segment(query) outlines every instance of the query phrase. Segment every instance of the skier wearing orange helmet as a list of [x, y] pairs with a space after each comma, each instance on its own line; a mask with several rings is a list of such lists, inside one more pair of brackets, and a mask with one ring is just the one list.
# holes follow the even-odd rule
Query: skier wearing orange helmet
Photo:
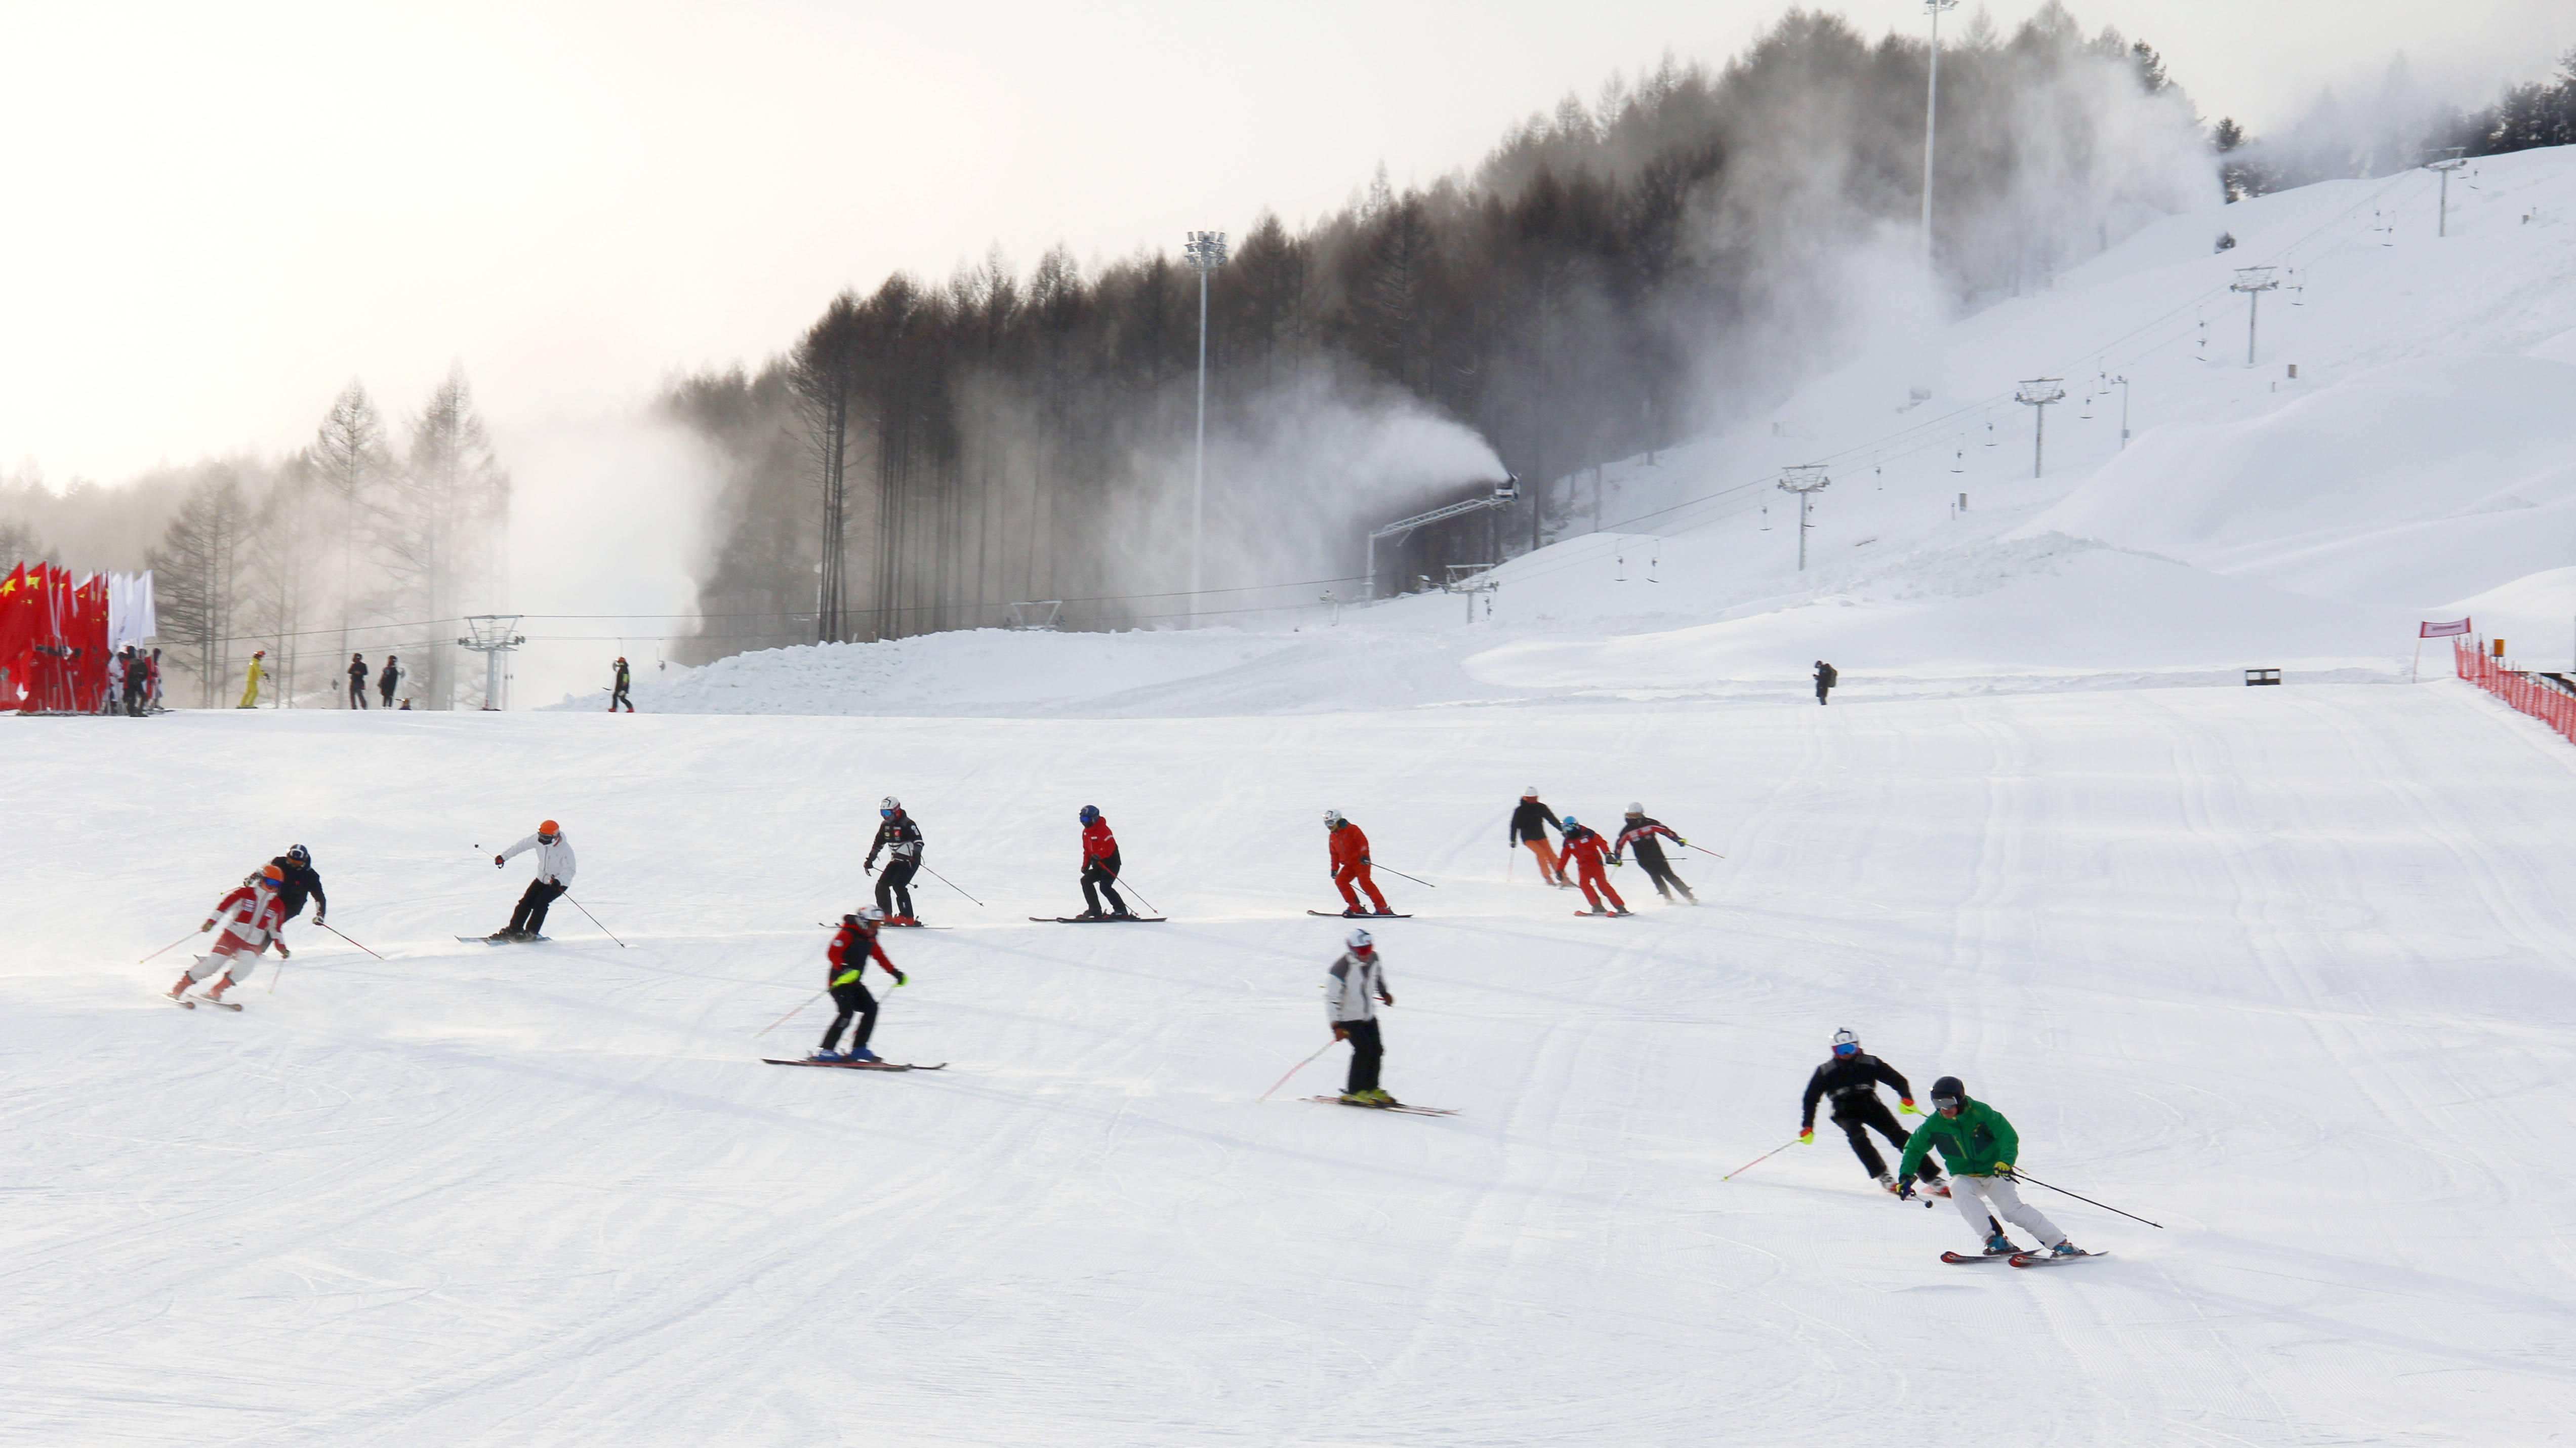
[[537, 872], [515, 908], [509, 926], [485, 939], [495, 942], [540, 940], [549, 905], [567, 892], [577, 870], [574, 851], [556, 820], [543, 820], [536, 833], [517, 842], [495, 856], [496, 869], [504, 866], [510, 857], [533, 850], [537, 853]]
[[253, 962], [272, 944], [282, 959], [291, 955], [279, 935], [285, 918], [282, 901], [283, 870], [272, 864], [246, 878], [241, 886], [226, 895], [200, 927], [201, 932], [213, 931], [219, 923], [224, 927], [208, 954], [199, 957], [166, 994], [173, 1000], [183, 1000], [192, 985], [220, 972], [221, 978], [202, 998], [221, 1003], [223, 992], [238, 983], [233, 973], [236, 962], [246, 958]]

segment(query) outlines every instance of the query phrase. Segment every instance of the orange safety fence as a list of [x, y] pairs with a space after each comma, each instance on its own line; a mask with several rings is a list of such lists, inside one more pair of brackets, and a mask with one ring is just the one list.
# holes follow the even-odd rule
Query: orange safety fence
[[2482, 643], [2466, 638], [2454, 639], [2455, 665], [2459, 677], [2491, 693], [2519, 711], [2540, 720], [2562, 736], [2576, 743], [2576, 696], [2533, 677], [2529, 672], [2508, 668], [2502, 661], [2491, 656]]

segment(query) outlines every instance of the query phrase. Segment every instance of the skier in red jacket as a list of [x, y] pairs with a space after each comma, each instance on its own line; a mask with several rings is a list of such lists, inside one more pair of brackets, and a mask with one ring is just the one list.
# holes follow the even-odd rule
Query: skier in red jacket
[[[807, 1059], [828, 1062], [877, 1062], [880, 1058], [867, 1047], [880, 1009], [864, 982], [864, 968], [871, 958], [893, 977], [898, 988], [906, 983], [905, 974], [892, 965], [877, 937], [885, 918], [883, 910], [873, 906], [843, 917], [840, 928], [827, 950], [827, 987], [838, 1012], [818, 1047]], [[842, 1054], [835, 1049], [844, 1029], [850, 1025], [855, 1015], [857, 1024], [848, 1053]]]
[[224, 897], [199, 930], [212, 932], [219, 922], [224, 928], [207, 955], [199, 957], [166, 994], [175, 1001], [185, 996], [192, 985], [220, 971], [222, 977], [206, 994], [207, 999], [220, 1000], [224, 991], [237, 983], [232, 971], [237, 961], [247, 958], [252, 964], [273, 943], [282, 959], [291, 956], [279, 935], [285, 920], [282, 900], [283, 870], [272, 863]]
[[1395, 914], [1373, 883], [1368, 840], [1364, 833], [1337, 810], [1328, 809], [1323, 816], [1327, 827], [1333, 878], [1346, 904], [1345, 916], [1365, 916], [1372, 912], [1361, 908], [1355, 888], [1365, 892], [1374, 903], [1378, 916]]
[[[1599, 833], [1579, 824], [1575, 817], [1564, 816], [1560, 861], [1572, 861], [1577, 869], [1579, 884], [1592, 908], [1588, 913], [1599, 915], [1626, 915], [1631, 913], [1607, 880], [1603, 867], [1609, 851], [1608, 844]], [[1611, 908], [1604, 910], [1601, 905], [1601, 896], [1607, 896]]]
[[[1085, 805], [1080, 812], [1083, 856], [1081, 882], [1087, 906], [1081, 920], [1128, 919], [1131, 913], [1113, 886], [1121, 871], [1120, 852], [1104, 816], [1095, 806]], [[1106, 895], [1110, 908], [1106, 916], [1101, 909], [1100, 895]]]

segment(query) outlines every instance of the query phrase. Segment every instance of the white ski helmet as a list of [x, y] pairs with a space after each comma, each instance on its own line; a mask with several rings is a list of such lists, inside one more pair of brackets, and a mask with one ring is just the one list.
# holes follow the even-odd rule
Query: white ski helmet
[[1328, 828], [1337, 827], [1344, 822], [1344, 816], [1336, 809], [1327, 809], [1323, 815], [1323, 821]]
[[1855, 1032], [1848, 1028], [1841, 1028], [1836, 1031], [1832, 1039], [1832, 1044], [1837, 1054], [1843, 1054], [1842, 1048], [1849, 1046], [1856, 1051], [1860, 1044], [1860, 1039]]
[[872, 923], [881, 922], [886, 918], [884, 912], [880, 907], [868, 906], [858, 911], [858, 918]]
[[1540, 792], [1537, 786], [1533, 785], [1526, 788], [1522, 793], [1522, 799], [1536, 799]]
[[1625, 813], [1629, 816], [1641, 816], [1645, 813], [1641, 802], [1632, 802], [1627, 805]]
[[902, 810], [901, 802], [896, 797], [888, 796], [881, 799], [881, 812], [894, 813]]
[[1368, 930], [1355, 928], [1347, 935], [1347, 945], [1351, 950], [1365, 952], [1373, 949], [1373, 938]]

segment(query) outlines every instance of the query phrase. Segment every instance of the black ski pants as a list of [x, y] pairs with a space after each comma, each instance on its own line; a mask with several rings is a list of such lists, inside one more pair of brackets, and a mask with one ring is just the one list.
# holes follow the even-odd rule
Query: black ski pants
[[1373, 1019], [1338, 1022], [1339, 1028], [1346, 1033], [1352, 1052], [1345, 1094], [1378, 1089], [1383, 1052], [1379, 1023]]
[[913, 918], [913, 905], [908, 886], [920, 867], [915, 859], [890, 858], [877, 876], [875, 896], [879, 908], [890, 918]]
[[621, 685], [614, 689], [611, 703], [608, 707], [608, 712], [616, 712], [622, 703], [628, 713], [635, 712], [626, 687]]
[[[1831, 1119], [1845, 1134], [1855, 1154], [1873, 1179], [1889, 1172], [1886, 1163], [1866, 1133], [1873, 1128], [1901, 1153], [1909, 1138], [1882, 1100], [1873, 1092], [1865, 1100], [1848, 1111], [1838, 1102]], [[1939, 1173], [1928, 1155], [1917, 1173], [1921, 1180], [1930, 1181]]]
[[1635, 859], [1663, 898], [1670, 901], [1676, 889], [1685, 897], [1696, 899], [1689, 888], [1674, 872], [1664, 854], [1653, 842], [1640, 840], [1635, 848]]
[[390, 709], [395, 706], [395, 684], [390, 680], [380, 682], [379, 691], [383, 707]]
[[1106, 895], [1111, 913], [1123, 915], [1130, 912], [1113, 886], [1119, 872], [1119, 857], [1114, 853], [1105, 860], [1095, 859], [1086, 861], [1080, 879], [1088, 910], [1095, 915], [1101, 911], [1101, 896]]
[[850, 1042], [853, 1051], [867, 1046], [878, 1017], [879, 1005], [862, 981], [853, 981], [848, 984], [831, 988], [830, 993], [838, 1013], [821, 1041], [821, 1050], [833, 1051], [843, 1032], [856, 1016], [857, 1025]]
[[352, 675], [349, 680], [349, 708], [354, 709], [364, 709], [368, 707], [366, 696], [367, 684], [365, 675]]
[[1832, 685], [1820, 680], [1815, 685], [1816, 698], [1820, 706], [1827, 705], [1827, 697]]
[[513, 932], [542, 933], [549, 907], [554, 900], [566, 893], [568, 887], [540, 878], [531, 882], [515, 908], [508, 929]]

